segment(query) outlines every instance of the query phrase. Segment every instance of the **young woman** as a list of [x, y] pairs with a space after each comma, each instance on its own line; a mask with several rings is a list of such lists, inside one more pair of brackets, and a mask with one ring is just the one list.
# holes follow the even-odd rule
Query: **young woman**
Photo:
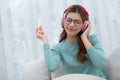
[[72, 74], [76, 73], [85, 74], [89, 74], [97, 76], [104, 78], [105, 78], [105, 76], [102, 71], [101, 69], [102, 69], [106, 62], [105, 56], [104, 55], [104, 51], [103, 51], [101, 43], [97, 35], [95, 34], [89, 34], [91, 29], [91, 23], [89, 20], [89, 15], [85, 8], [80, 5], [73, 5], [69, 7], [64, 11], [64, 13], [62, 21], [62, 26], [63, 30], [60, 36], [60, 38], [59, 43], [55, 45], [52, 49], [50, 49], [50, 45], [48, 44], [48, 40], [46, 35], [41, 26], [36, 29], [36, 32], [37, 38], [41, 39], [44, 45], [43, 44], [44, 49], [44, 53], [46, 65], [48, 70], [51, 72], [55, 71], [59, 66], [59, 65], [61, 61], [64, 67], [64, 73], [67, 74]]

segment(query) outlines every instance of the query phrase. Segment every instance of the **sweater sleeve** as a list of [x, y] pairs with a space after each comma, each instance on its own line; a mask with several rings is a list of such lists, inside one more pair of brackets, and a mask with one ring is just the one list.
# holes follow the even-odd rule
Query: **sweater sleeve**
[[59, 54], [59, 50], [58, 47], [53, 47], [53, 49], [50, 49], [50, 46], [48, 44], [44, 44], [43, 46], [44, 50], [44, 55], [46, 66], [48, 70], [48, 71], [53, 72], [58, 68], [61, 61], [61, 58]]
[[96, 67], [101, 68], [105, 65], [106, 61], [105, 55], [103, 49], [102, 50], [102, 45], [97, 35], [95, 34], [94, 34], [89, 37], [91, 38], [89, 38], [93, 45], [88, 49], [87, 50], [88, 55], [91, 61]]

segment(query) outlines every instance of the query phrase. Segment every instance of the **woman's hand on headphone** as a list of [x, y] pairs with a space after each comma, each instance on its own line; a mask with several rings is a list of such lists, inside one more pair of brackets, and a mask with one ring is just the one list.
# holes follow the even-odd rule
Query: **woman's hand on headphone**
[[89, 35], [92, 25], [90, 21], [89, 20], [88, 26], [84, 32], [82, 33], [81, 37]]
[[36, 32], [36, 36], [39, 40], [40, 38], [44, 44], [48, 43], [48, 40], [46, 35], [43, 29], [42, 30], [42, 26], [38, 26], [40, 27], [37, 27]]

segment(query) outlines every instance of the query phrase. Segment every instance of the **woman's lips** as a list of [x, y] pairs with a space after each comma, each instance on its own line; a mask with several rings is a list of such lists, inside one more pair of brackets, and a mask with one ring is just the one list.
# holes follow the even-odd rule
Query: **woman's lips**
[[68, 28], [68, 31], [71, 32], [76, 31], [74, 29]]

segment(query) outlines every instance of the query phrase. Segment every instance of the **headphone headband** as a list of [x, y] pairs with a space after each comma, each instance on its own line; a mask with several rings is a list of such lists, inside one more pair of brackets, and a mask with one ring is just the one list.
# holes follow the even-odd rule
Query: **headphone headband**
[[82, 11], [88, 16], [89, 16], [88, 12], [86, 10], [83, 6], [79, 5], [73, 5], [71, 6], [66, 9], [65, 8], [64, 15], [67, 11], [68, 10], [74, 6], [79, 6]]

